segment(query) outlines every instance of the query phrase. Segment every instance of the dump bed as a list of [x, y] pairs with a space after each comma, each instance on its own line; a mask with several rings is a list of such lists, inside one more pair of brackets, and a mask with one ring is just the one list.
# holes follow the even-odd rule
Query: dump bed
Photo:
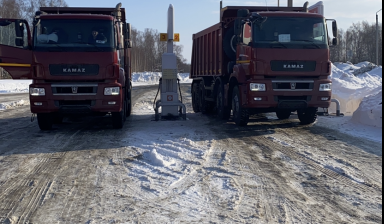
[[237, 15], [237, 10], [247, 8], [250, 12], [275, 11], [304, 12], [308, 12], [306, 7], [267, 7], [229, 6], [221, 9], [220, 18], [220, 23], [219, 23], [208, 28], [193, 35], [193, 45], [191, 63], [191, 67], [190, 78], [194, 78], [208, 76], [223, 76], [227, 71], [227, 65], [229, 61], [233, 61], [226, 51], [230, 47], [229, 43], [233, 34], [233, 25]]
[[[113, 14], [116, 10], [116, 8], [98, 8], [78, 7], [42, 7], [41, 6], [40, 11], [50, 14], [81, 14], [104, 15], [108, 15], [113, 16]], [[121, 12], [121, 19], [122, 21], [126, 21], [125, 10], [125, 8], [120, 8]]]

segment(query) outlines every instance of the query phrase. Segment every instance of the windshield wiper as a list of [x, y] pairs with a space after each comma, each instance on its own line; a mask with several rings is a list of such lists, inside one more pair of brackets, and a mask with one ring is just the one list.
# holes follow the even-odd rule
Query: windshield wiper
[[294, 40], [297, 41], [302, 41], [307, 43], [311, 43], [312, 45], [313, 46], [314, 46], [319, 49], [322, 48], [320, 46], [312, 41], [308, 40]]
[[[272, 44], [271, 42], [271, 46], [270, 44], [271, 48], [279, 48], [284, 47], [282, 48], [287, 48], [287, 46], [280, 42], [273, 42]], [[279, 46], [275, 45], [278, 44], [279, 44]], [[275, 46], [272, 46], [273, 45]]]
[[56, 47], [48, 47], [48, 50], [51, 51], [63, 51], [64, 50], [63, 47], [58, 44], [53, 43], [49, 43], [51, 44], [55, 46]]
[[84, 44], [93, 46], [96, 50], [100, 52], [101, 51], [103, 50], [96, 45], [96, 44], [85, 42], [73, 42], [73, 44]]

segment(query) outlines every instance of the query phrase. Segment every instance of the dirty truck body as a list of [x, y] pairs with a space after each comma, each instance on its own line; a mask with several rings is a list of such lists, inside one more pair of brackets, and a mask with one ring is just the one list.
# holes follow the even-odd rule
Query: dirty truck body
[[51, 129], [54, 123], [61, 122], [64, 116], [71, 115], [77, 116], [81, 114], [89, 115], [93, 114], [102, 115], [111, 114], [114, 128], [122, 128], [124, 122], [131, 112], [131, 83], [130, 50], [131, 44], [130, 37], [130, 24], [125, 23], [125, 9], [119, 5], [114, 8], [71, 8], [43, 7], [37, 12], [31, 28], [25, 20], [5, 19], [0, 19], [0, 30], [9, 35], [0, 41], [0, 66], [10, 73], [13, 79], [32, 79], [34, 83], [30, 84], [30, 107], [32, 113], [37, 114], [38, 124], [42, 130]]
[[[249, 116], [256, 113], [275, 112], [280, 119], [288, 119], [292, 112], [297, 111], [301, 122], [305, 124], [313, 123], [317, 117], [317, 108], [329, 108], [331, 101], [331, 82], [329, 78], [331, 71], [331, 63], [329, 59], [330, 40], [327, 35], [326, 19], [318, 14], [308, 13], [307, 6], [302, 7], [241, 7], [231, 6], [221, 9], [220, 23], [193, 35], [193, 46], [190, 78], [193, 79], [192, 90], [193, 108], [195, 112], [212, 113], [217, 113], [219, 118], [228, 119], [233, 113], [233, 120], [239, 125], [246, 125], [249, 120]], [[334, 20], [333, 25], [334, 37], [332, 44], [337, 45], [337, 25]], [[306, 32], [311, 38], [303, 37]]]

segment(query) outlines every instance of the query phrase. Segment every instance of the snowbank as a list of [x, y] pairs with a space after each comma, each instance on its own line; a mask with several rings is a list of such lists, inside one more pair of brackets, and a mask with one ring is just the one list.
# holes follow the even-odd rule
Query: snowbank
[[[331, 78], [333, 82], [333, 98], [338, 99], [341, 103], [341, 112], [347, 114], [351, 115], [358, 109], [361, 102], [364, 98], [369, 95], [376, 94], [382, 90], [382, 67], [373, 66], [370, 62], [363, 62], [355, 65], [348, 63], [335, 63], [332, 67], [332, 73]], [[330, 109], [331, 114], [336, 112], [336, 106], [333, 104]]]
[[382, 128], [382, 91], [379, 92], [379, 93], [375, 95], [371, 95], [364, 98], [359, 107], [354, 113], [352, 119], [355, 122], [371, 126]]
[[32, 80], [0, 80], [0, 94], [9, 93], [28, 93], [29, 91], [29, 86], [32, 82]]
[[[132, 73], [132, 77], [133, 85], [155, 85], [159, 84], [159, 81], [162, 76], [162, 73], [160, 72], [144, 72], [140, 73]], [[178, 76], [179, 80], [180, 78], [180, 83], [190, 83], [193, 81], [189, 79], [189, 73], [179, 73]]]

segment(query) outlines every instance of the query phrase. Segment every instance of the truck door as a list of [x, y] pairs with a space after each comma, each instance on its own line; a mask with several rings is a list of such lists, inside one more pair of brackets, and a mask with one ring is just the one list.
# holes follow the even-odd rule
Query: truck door
[[31, 39], [31, 35], [28, 24], [26, 20], [10, 19], [2, 18], [0, 21], [0, 66], [4, 69], [10, 74], [13, 79], [32, 79], [31, 70], [32, 60]]

